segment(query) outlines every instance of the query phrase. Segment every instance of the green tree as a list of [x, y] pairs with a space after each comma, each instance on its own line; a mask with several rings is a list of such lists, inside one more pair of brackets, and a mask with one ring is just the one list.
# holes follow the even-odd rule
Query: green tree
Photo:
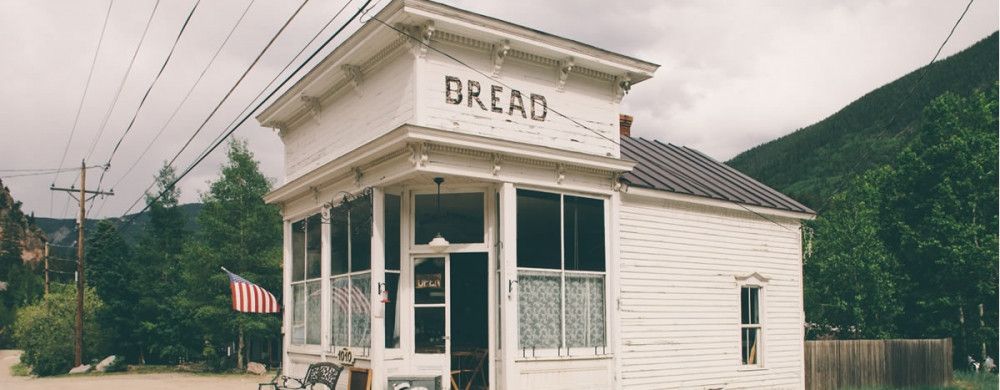
[[879, 214], [881, 207], [881, 192], [888, 169], [874, 169], [854, 180], [850, 190], [839, 195], [832, 200], [833, 207], [814, 222], [814, 244], [812, 252], [804, 260], [806, 315], [807, 321], [813, 324], [808, 336], [812, 338], [832, 335], [842, 339], [863, 338], [889, 338], [898, 336], [897, 321], [902, 315], [899, 299], [899, 283], [903, 277], [897, 260], [885, 247], [879, 236], [881, 225]]
[[[18, 346], [24, 351], [20, 361], [30, 366], [35, 374], [41, 376], [63, 374], [73, 367], [74, 345], [73, 339], [76, 308], [76, 291], [73, 285], [53, 284], [49, 294], [37, 303], [21, 308], [14, 327], [14, 333]], [[93, 288], [86, 288], [85, 293], [84, 318], [84, 361], [100, 358], [101, 344], [104, 337], [95, 318], [103, 305]]]
[[136, 360], [140, 355], [137, 330], [138, 322], [138, 309], [135, 298], [142, 292], [135, 284], [136, 272], [136, 265], [132, 263], [129, 247], [114, 224], [108, 220], [102, 220], [97, 225], [94, 232], [90, 233], [88, 237], [86, 278], [88, 285], [93, 288], [104, 304], [104, 310], [98, 313], [98, 320], [107, 337], [108, 342], [107, 347], [110, 353]]
[[165, 362], [176, 362], [187, 357], [194, 347], [186, 314], [177, 310], [178, 289], [176, 284], [180, 276], [180, 259], [187, 233], [184, 229], [185, 219], [179, 207], [180, 189], [172, 185], [176, 179], [175, 170], [165, 163], [156, 176], [156, 191], [147, 195], [149, 221], [142, 233], [137, 247], [135, 289], [138, 307], [138, 325], [137, 340], [141, 342], [140, 361], [144, 362], [148, 359]]
[[38, 274], [34, 266], [25, 263], [22, 258], [22, 244], [25, 234], [25, 229], [29, 228], [26, 218], [20, 209], [21, 203], [10, 198], [8, 188], [0, 186], [0, 347], [11, 345], [12, 337], [12, 329], [18, 308], [34, 302], [43, 293], [43, 279]]
[[996, 356], [998, 284], [998, 175], [997, 90], [995, 85], [989, 92], [978, 92], [967, 98], [948, 93], [934, 100], [925, 110], [920, 136], [915, 145], [903, 151], [897, 159], [896, 168], [888, 175], [882, 218], [886, 221], [883, 237], [888, 249], [896, 254], [910, 278], [905, 290], [906, 319], [900, 326], [905, 337], [956, 337], [956, 359], [964, 359], [965, 355], [980, 356], [984, 351]]
[[271, 189], [271, 183], [260, 171], [257, 162], [244, 141], [236, 140], [230, 142], [227, 154], [228, 161], [222, 168], [221, 177], [210, 185], [209, 191], [201, 196], [205, 207], [198, 218], [201, 228], [196, 237], [186, 248], [184, 272], [185, 304], [204, 336], [206, 358], [214, 348], [235, 342], [238, 347], [236, 365], [242, 368], [244, 339], [250, 337], [258, 339], [274, 338], [279, 333], [281, 317], [276, 315], [235, 313], [231, 307], [231, 296], [227, 275], [219, 269], [223, 266], [277, 295], [281, 292], [281, 266], [282, 223], [277, 207], [263, 203], [263, 196]]

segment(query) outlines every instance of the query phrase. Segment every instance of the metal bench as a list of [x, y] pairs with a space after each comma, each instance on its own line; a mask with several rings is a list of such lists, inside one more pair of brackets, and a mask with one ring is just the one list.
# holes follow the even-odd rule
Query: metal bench
[[315, 384], [323, 384], [329, 389], [334, 390], [341, 374], [343, 367], [333, 363], [325, 362], [318, 362], [310, 365], [307, 370], [305, 376], [301, 379], [280, 375], [280, 370], [270, 382], [259, 384], [258, 390], [262, 390], [268, 388], [275, 390], [312, 389]]

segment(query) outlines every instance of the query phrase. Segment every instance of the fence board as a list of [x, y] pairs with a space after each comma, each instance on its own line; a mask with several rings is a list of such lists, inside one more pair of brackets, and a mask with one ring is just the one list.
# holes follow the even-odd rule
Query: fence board
[[805, 379], [806, 389], [817, 390], [832, 390], [844, 388], [874, 386], [910, 387], [915, 386], [945, 386], [952, 380], [952, 339], [920, 339], [918, 340], [822, 340], [805, 342]]

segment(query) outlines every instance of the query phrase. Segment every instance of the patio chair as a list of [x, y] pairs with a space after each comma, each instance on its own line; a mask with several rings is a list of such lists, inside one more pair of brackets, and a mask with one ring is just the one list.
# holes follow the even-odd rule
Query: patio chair
[[[312, 389], [315, 384], [323, 384], [329, 389], [335, 389], [343, 368], [343, 367], [333, 363], [327, 362], [312, 363], [308, 368], [305, 375], [302, 379], [280, 375], [280, 371], [269, 383], [259, 383], [258, 390], [268, 389], [277, 390]], [[282, 381], [278, 382], [279, 376]]]

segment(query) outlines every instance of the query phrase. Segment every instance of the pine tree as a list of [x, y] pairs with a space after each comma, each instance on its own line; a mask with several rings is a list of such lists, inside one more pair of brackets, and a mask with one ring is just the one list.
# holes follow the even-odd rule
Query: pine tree
[[97, 317], [106, 336], [108, 352], [122, 356], [134, 361], [138, 360], [140, 351], [137, 332], [138, 322], [138, 309], [134, 299], [142, 292], [135, 283], [137, 271], [129, 247], [114, 224], [108, 220], [102, 220], [97, 225], [93, 232], [89, 234], [87, 246], [87, 264], [86, 273], [88, 286], [93, 288], [104, 304], [103, 310], [97, 313]]
[[138, 339], [142, 344], [140, 360], [152, 359], [156, 361], [175, 363], [186, 358], [197, 345], [191, 340], [186, 313], [177, 310], [178, 289], [177, 285], [180, 275], [180, 259], [187, 234], [184, 229], [185, 219], [179, 207], [180, 189], [172, 185], [176, 178], [173, 168], [165, 163], [156, 176], [156, 191], [147, 195], [149, 221], [141, 235], [134, 266], [136, 270], [135, 287], [139, 310]]
[[228, 278], [219, 268], [224, 267], [259, 285], [278, 296], [281, 290], [281, 260], [282, 228], [280, 215], [277, 207], [263, 203], [263, 196], [271, 189], [271, 182], [260, 172], [258, 164], [244, 141], [235, 140], [229, 143], [228, 162], [222, 168], [221, 176], [202, 197], [204, 208], [198, 219], [201, 228], [195, 240], [186, 248], [184, 274], [186, 290], [185, 300], [208, 345], [206, 357], [211, 356], [212, 348], [235, 344], [237, 348], [237, 367], [243, 367], [245, 354], [242, 348], [247, 338], [272, 339], [280, 334], [280, 316], [269, 314], [246, 314], [234, 312], [231, 308], [231, 299]]

